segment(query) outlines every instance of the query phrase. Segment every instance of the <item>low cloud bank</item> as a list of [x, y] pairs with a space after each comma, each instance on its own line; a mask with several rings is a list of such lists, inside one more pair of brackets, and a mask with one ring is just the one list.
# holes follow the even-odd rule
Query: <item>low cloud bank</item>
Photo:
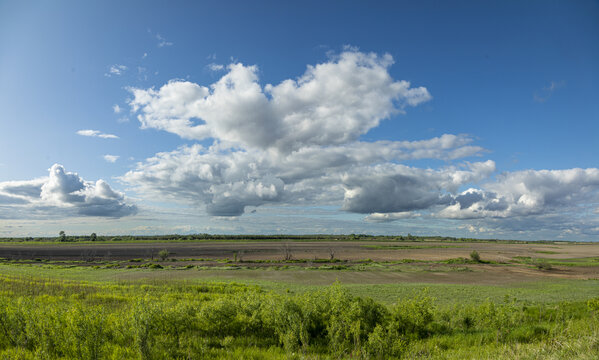
[[10, 218], [11, 214], [16, 217], [26, 217], [27, 214], [41, 216], [49, 216], [69, 214], [87, 216], [111, 217], [118, 218], [135, 214], [137, 210], [136, 206], [129, 203], [123, 194], [114, 190], [103, 180], [98, 180], [94, 182], [85, 181], [75, 173], [67, 172], [62, 165], [54, 164], [49, 170], [49, 176], [32, 180], [0, 182], [0, 205], [9, 204], [18, 205], [18, 211], [7, 212], [1, 217]]

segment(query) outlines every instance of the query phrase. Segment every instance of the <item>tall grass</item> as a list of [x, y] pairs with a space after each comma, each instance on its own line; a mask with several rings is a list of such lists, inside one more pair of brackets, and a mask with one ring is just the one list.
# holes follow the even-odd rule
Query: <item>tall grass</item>
[[507, 297], [501, 304], [489, 301], [474, 305], [438, 306], [426, 292], [400, 299], [392, 306], [383, 305], [369, 298], [355, 297], [339, 284], [320, 290], [295, 295], [267, 292], [258, 287], [226, 283], [192, 284], [125, 284], [39, 279], [32, 277], [0, 276], [0, 359], [198, 359], [215, 358], [280, 359], [295, 358], [318, 359], [462, 358], [466, 359], [517, 358], [597, 358], [599, 346], [599, 299], [591, 299], [587, 302], [564, 302], [556, 304], [534, 304]]

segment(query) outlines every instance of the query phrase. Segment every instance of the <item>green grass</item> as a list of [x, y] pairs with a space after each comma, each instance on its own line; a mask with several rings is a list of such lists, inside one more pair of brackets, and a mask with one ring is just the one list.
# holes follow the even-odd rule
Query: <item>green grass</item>
[[[599, 280], [562, 280], [522, 282], [505, 285], [483, 285], [389, 282], [389, 272], [377, 270], [355, 271], [304, 270], [290, 263], [286, 272], [274, 269], [200, 270], [196, 267], [175, 269], [166, 266], [162, 269], [140, 268], [97, 268], [78, 265], [18, 264], [0, 263], [0, 359], [61, 359], [70, 358], [93, 359], [101, 358], [128, 359], [230, 359], [376, 359], [399, 358], [440, 359], [563, 359], [595, 359], [599, 357]], [[222, 268], [239, 267], [236, 263]], [[269, 280], [268, 274], [278, 275]]]
[[[363, 271], [377, 270], [395, 272], [431, 272], [471, 271], [467, 267], [446, 266], [442, 265], [491, 264], [498, 263], [487, 261], [475, 261], [464, 258], [455, 258], [444, 260], [429, 261], [410, 259], [406, 259], [391, 261], [373, 261], [369, 259], [352, 260], [332, 259], [304, 259], [282, 260], [252, 260], [234, 261], [228, 258], [223, 259], [209, 258], [171, 258], [162, 261], [162, 264], [169, 268], [179, 268], [184, 267], [176, 264], [183, 262], [194, 262], [198, 269], [207, 270], [227, 269], [232, 270], [298, 270], [302, 269], [310, 270]], [[101, 268], [145, 268], [151, 265], [155, 260], [138, 258], [126, 260], [94, 260], [90, 261], [78, 260], [17, 259], [8, 259], [0, 258], [0, 264], [29, 265], [43, 264], [52, 268], [66, 268], [78, 266], [87, 267], [92, 266], [96, 269]], [[225, 264], [227, 265], [216, 265], [212, 263]], [[164, 263], [171, 263], [170, 267]], [[435, 265], [433, 269], [430, 265]]]
[[578, 266], [583, 267], [592, 267], [599, 266], [599, 257], [593, 257], [573, 258], [563, 259], [541, 258], [537, 258], [518, 256], [514, 258], [514, 262], [525, 264], [534, 265], [538, 263], [545, 263], [549, 264], [553, 266], [561, 266], [574, 267]]
[[414, 293], [427, 288], [431, 297], [436, 299], [439, 304], [448, 305], [459, 303], [466, 304], [474, 304], [481, 303], [488, 299], [494, 302], [501, 302], [507, 296], [514, 297], [523, 302], [536, 303], [555, 303], [563, 301], [581, 301], [593, 297], [599, 296], [599, 280], [558, 280], [556, 281], [544, 281], [528, 282], [511, 285], [470, 285], [448, 284], [392, 284], [364, 285], [356, 284], [346, 285], [355, 295], [366, 296], [370, 294], [376, 294], [377, 299], [386, 303], [393, 303], [396, 299], [408, 297]]
[[[220, 281], [216, 277], [209, 279], [172, 280], [174, 272], [170, 270], [62, 268], [44, 266], [0, 265], [0, 359], [60, 359], [69, 358], [92, 359], [102, 358], [135, 359], [230, 359], [387, 359], [400, 358], [437, 359], [572, 358], [595, 359], [599, 354], [598, 281], [566, 281], [526, 283], [509, 286], [426, 284], [353, 284], [315, 285], [311, 282]], [[132, 281], [109, 280], [108, 274], [119, 275], [136, 272], [168, 275], [163, 278], [139, 279]], [[374, 295], [378, 301], [363, 300]], [[89, 280], [96, 271], [95, 281]]]
[[[159, 284], [177, 282], [187, 283], [212, 282], [232, 282], [257, 286], [280, 293], [302, 293], [319, 290], [339, 280], [342, 286], [356, 296], [370, 297], [385, 304], [391, 304], [402, 298], [408, 297], [425, 288], [441, 305], [449, 305], [457, 303], [480, 303], [487, 299], [497, 302], [502, 301], [505, 296], [516, 297], [522, 301], [540, 303], [554, 303], [562, 301], [579, 301], [599, 296], [599, 280], [574, 280], [560, 279], [545, 281], [522, 282], [504, 285], [437, 284], [433, 283], [389, 283], [384, 271], [371, 270], [366, 272], [342, 271], [317, 271], [294, 268], [288, 269], [283, 273], [279, 270], [267, 270], [259, 269], [247, 270], [228, 267], [199, 270], [197, 268], [163, 269], [136, 268], [130, 269], [97, 268], [77, 266], [70, 267], [47, 265], [18, 265], [0, 264], [0, 273], [5, 275], [67, 280], [112, 283]], [[270, 281], [267, 275], [273, 271], [279, 273]]]
[[[392, 304], [402, 299], [409, 298], [424, 290], [442, 306], [451, 306], [457, 304], [478, 304], [488, 300], [495, 302], [502, 302], [506, 296], [517, 298], [521, 302], [550, 304], [565, 301], [582, 301], [589, 298], [599, 296], [599, 280], [557, 280], [520, 283], [512, 285], [474, 285], [452, 284], [417, 283], [377, 284], [354, 284], [341, 282], [341, 286], [345, 288], [354, 296], [369, 297], [386, 304]], [[329, 285], [311, 285], [304, 283], [240, 279], [236, 279], [234, 282], [257, 286], [280, 293], [304, 293], [324, 288]], [[218, 282], [227, 281], [227, 278], [215, 276], [211, 280]]]

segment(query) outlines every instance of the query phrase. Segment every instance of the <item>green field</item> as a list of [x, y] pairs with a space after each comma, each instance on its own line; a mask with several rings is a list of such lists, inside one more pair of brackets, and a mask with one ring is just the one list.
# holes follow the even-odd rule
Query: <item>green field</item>
[[371, 269], [364, 271], [288, 268], [284, 270], [175, 268], [118, 268], [83, 266], [79, 264], [29, 264], [4, 262], [0, 269], [0, 359], [302, 359], [378, 359], [401, 358], [444, 359], [548, 359], [596, 359], [599, 355], [599, 280], [551, 280], [520, 282], [501, 285], [487, 285], [390, 282], [382, 281], [387, 273]]
[[438, 306], [450, 306], [460, 303], [474, 304], [489, 301], [500, 303], [508, 296], [524, 303], [551, 304], [563, 301], [580, 302], [599, 296], [599, 280], [571, 280], [563, 279], [521, 282], [504, 285], [480, 285], [424, 283], [380, 283], [381, 275], [375, 271], [362, 272], [342, 271], [315, 271], [296, 269], [285, 270], [284, 276], [275, 280], [265, 279], [261, 270], [208, 270], [186, 269], [181, 270], [163, 269], [126, 269], [96, 268], [70, 265], [64, 266], [10, 265], [0, 263], [0, 273], [6, 276], [22, 278], [92, 282], [99, 284], [152, 284], [157, 285], [215, 283], [233, 283], [259, 287], [265, 290], [283, 294], [299, 294], [322, 290], [336, 282], [354, 296], [371, 298], [378, 302], [389, 305], [425, 290]]

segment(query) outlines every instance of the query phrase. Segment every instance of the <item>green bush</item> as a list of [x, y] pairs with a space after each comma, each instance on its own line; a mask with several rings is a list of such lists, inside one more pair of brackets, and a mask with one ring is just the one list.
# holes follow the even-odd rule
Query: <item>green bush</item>
[[90, 283], [73, 281], [20, 279], [0, 276], [0, 359], [95, 359], [278, 358], [332, 358], [381, 359], [404, 358], [471, 358], [473, 349], [484, 358], [594, 358], [597, 353], [596, 330], [599, 326], [599, 298], [587, 302], [531, 305], [507, 297], [503, 303], [487, 301], [478, 305], [457, 305], [452, 308], [439, 308], [426, 292], [402, 299], [392, 306], [384, 306], [368, 298], [354, 297], [339, 283], [320, 291], [297, 294], [277, 294], [254, 287], [230, 283], [143, 285]]
[[535, 267], [536, 265], [537, 269], [542, 270], [548, 271], [552, 269], [552, 265], [549, 263], [545, 261], [539, 261], [535, 263]]
[[161, 260], [164, 261], [168, 258], [170, 254], [168, 250], [166, 249], [164, 249], [159, 251], [158, 255]]
[[587, 301], [587, 305], [588, 309], [592, 311], [595, 315], [599, 315], [599, 298], [595, 298]]
[[392, 330], [388, 328], [387, 329], [378, 324], [369, 335], [366, 345], [367, 352], [375, 359], [383, 359], [400, 358], [407, 349], [408, 345], [407, 341]]

